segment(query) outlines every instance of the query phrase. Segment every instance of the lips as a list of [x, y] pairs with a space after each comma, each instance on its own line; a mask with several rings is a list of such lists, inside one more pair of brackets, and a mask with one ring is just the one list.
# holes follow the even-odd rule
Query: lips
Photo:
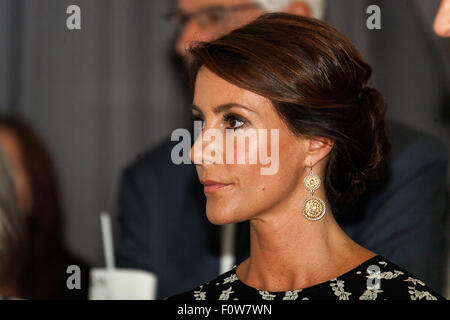
[[211, 193], [221, 189], [232, 184], [227, 183], [224, 183], [212, 180], [201, 180], [201, 182], [204, 186], [204, 192], [207, 193]]

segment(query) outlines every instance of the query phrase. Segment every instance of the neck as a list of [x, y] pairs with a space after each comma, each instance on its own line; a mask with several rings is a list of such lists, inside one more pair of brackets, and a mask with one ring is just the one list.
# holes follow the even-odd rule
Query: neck
[[[274, 212], [261, 215], [250, 221], [250, 229], [251, 253], [249, 258], [240, 265], [236, 271], [240, 280], [255, 288], [270, 291], [285, 291], [303, 288], [323, 282], [338, 276], [353, 268], [373, 256], [373, 253], [359, 246], [344, 233], [335, 220], [327, 202], [327, 210], [324, 217], [317, 221], [306, 220], [301, 213], [301, 205], [297, 205], [299, 201], [291, 202], [296, 204], [295, 208], [290, 208], [286, 206], [279, 208]], [[317, 191], [315, 195], [325, 200], [324, 195]]]

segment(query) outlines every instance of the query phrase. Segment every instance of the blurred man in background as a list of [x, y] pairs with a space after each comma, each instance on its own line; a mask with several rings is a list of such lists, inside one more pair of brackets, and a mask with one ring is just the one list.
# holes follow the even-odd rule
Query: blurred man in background
[[[214, 226], [207, 221], [205, 214], [205, 199], [193, 165], [174, 165], [170, 158], [172, 147], [178, 143], [167, 141], [148, 153], [126, 169], [121, 179], [120, 200], [121, 239], [117, 252], [118, 266], [145, 269], [158, 275], [158, 298], [184, 291], [196, 284], [206, 282], [247, 257], [249, 253], [248, 243], [249, 227], [246, 222], [231, 226]], [[345, 211], [354, 211], [353, 219], [340, 222], [345, 231], [358, 243], [404, 267], [422, 278], [438, 291], [442, 290], [444, 256], [443, 223], [445, 208], [445, 174], [447, 158], [442, 146], [435, 140], [396, 123], [391, 123], [392, 152], [389, 164], [389, 176], [382, 188], [376, 194], [366, 197]], [[170, 15], [180, 22], [182, 29], [176, 45], [176, 52], [188, 63], [187, 49], [197, 41], [206, 41], [214, 39], [252, 20], [267, 11], [279, 11], [322, 18], [323, 1], [265, 0], [178, 0], [178, 11]]]

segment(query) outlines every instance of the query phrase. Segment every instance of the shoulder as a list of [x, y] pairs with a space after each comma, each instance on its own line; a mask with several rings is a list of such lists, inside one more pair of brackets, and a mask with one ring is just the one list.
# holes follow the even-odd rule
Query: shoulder
[[389, 122], [389, 133], [392, 148], [390, 157], [393, 166], [396, 167], [403, 168], [403, 170], [412, 170], [425, 167], [425, 166], [439, 162], [445, 164], [448, 158], [448, 154], [445, 145], [437, 138], [429, 134], [410, 127], [393, 120]]
[[411, 273], [385, 258], [381, 256], [378, 256], [367, 269], [366, 282], [365, 290], [359, 298], [361, 300], [370, 300], [374, 299], [381, 300], [446, 300], [431, 288], [423, 281]]

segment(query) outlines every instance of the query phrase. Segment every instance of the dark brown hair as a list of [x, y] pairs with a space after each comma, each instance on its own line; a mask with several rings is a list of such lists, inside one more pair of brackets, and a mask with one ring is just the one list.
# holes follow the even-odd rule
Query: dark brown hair
[[[25, 237], [23, 230], [23, 224], [22, 217], [17, 206], [16, 196], [13, 181], [11, 167], [0, 146], [0, 290], [4, 291], [5, 287], [16, 286], [21, 279], [22, 273]], [[5, 292], [0, 292], [0, 294], [5, 294]]]
[[385, 160], [390, 148], [385, 121], [386, 106], [380, 93], [368, 84], [372, 71], [353, 44], [344, 36], [334, 28], [319, 20], [285, 13], [269, 13], [261, 16], [254, 21], [214, 41], [197, 43], [189, 50], [193, 57], [190, 67], [191, 86], [194, 90], [196, 76], [200, 68], [204, 66], [223, 79], [242, 88], [256, 93], [269, 99], [279, 115], [293, 132], [299, 135], [314, 137], [326, 137], [335, 142], [330, 155], [325, 174], [325, 188], [330, 204], [352, 200], [364, 194], [370, 183], [379, 180], [383, 172]]

